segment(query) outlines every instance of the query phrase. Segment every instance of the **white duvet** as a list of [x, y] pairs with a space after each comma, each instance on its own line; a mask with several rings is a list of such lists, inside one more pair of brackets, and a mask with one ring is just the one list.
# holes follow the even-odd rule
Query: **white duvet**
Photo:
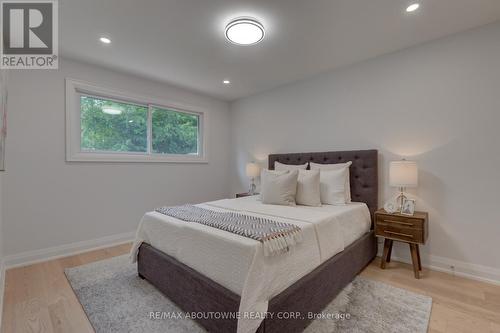
[[151, 212], [145, 214], [139, 226], [130, 257], [135, 262], [138, 249], [143, 241], [169, 255], [230, 290], [241, 296], [240, 309], [241, 316], [238, 322], [238, 333], [255, 332], [262, 321], [262, 316], [252, 316], [255, 312], [263, 313], [267, 311], [268, 301], [325, 261], [341, 251], [370, 229], [370, 215], [367, 206], [362, 203], [355, 203], [339, 206], [325, 205], [321, 207], [265, 205], [260, 202], [255, 196], [236, 199], [226, 199], [197, 205], [209, 209], [223, 211], [237, 211], [256, 216], [263, 216], [282, 222], [290, 223], [298, 226], [302, 229], [303, 241], [292, 248], [288, 253], [274, 256], [264, 256], [261, 242], [228, 232], [196, 223], [187, 223], [159, 213]]

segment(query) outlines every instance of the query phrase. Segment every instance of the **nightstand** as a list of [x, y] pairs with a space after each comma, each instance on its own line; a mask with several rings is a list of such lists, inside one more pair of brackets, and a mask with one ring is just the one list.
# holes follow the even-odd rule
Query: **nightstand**
[[385, 269], [386, 263], [390, 261], [392, 249], [393, 241], [397, 241], [404, 242], [409, 244], [412, 259], [415, 278], [420, 279], [421, 263], [419, 247], [420, 244], [425, 244], [428, 236], [428, 213], [424, 212], [417, 212], [412, 216], [403, 215], [398, 213], [387, 213], [385, 210], [381, 209], [375, 212], [375, 234], [376, 236], [385, 238], [384, 247], [381, 263], [381, 268]]
[[247, 193], [237, 193], [236, 196], [236, 198], [246, 197], [248, 196], [257, 195], [258, 193], [253, 194]]

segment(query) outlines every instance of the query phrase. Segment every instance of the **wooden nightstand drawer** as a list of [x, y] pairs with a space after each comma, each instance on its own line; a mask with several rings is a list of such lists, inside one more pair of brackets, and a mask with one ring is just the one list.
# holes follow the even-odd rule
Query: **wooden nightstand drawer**
[[380, 225], [397, 225], [403, 227], [410, 228], [423, 229], [424, 219], [416, 219], [411, 217], [407, 217], [396, 215], [390, 215], [376, 214], [376, 223]]
[[424, 243], [424, 236], [422, 228], [402, 227], [397, 224], [392, 223], [388, 224], [377, 223], [375, 232], [377, 236], [388, 238], [395, 240], [401, 240], [406, 242], [417, 243]]

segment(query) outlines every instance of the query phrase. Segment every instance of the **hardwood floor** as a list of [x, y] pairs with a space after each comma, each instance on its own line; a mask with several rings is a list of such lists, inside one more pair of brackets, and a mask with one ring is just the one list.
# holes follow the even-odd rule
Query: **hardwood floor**
[[433, 271], [424, 268], [419, 280], [414, 278], [411, 265], [391, 261], [385, 270], [380, 269], [380, 258], [376, 258], [360, 275], [401, 288], [432, 297], [433, 302], [429, 329], [429, 333], [437, 333], [452, 332], [456, 333], [475, 332], [487, 333], [491, 332], [500, 333], [500, 286], [458, 277], [445, 273]]
[[130, 243], [101, 250], [94, 251], [19, 268], [10, 269], [6, 272], [6, 276], [2, 325], [2, 332], [7, 333], [35, 332], [39, 333], [46, 332], [59, 332], [63, 333], [78, 332], [94, 332], [92, 327], [76, 297], [64, 274], [64, 269], [124, 254], [129, 251]]
[[[131, 244], [126, 244], [19, 268], [10, 269], [6, 273], [2, 332], [8, 333], [21, 332], [94, 332], [63, 272], [64, 268], [76, 266], [127, 253]], [[380, 261], [377, 259], [362, 272], [362, 276], [433, 297], [433, 304], [429, 332], [434, 333], [491, 332], [500, 333], [500, 286], [496, 286], [424, 269], [420, 280], [413, 279], [412, 266], [396, 262], [388, 263], [386, 271], [379, 268]]]

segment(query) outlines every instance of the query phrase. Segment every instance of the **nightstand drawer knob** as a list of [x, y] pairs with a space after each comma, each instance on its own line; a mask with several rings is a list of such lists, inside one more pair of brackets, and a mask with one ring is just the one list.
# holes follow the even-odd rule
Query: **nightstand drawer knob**
[[394, 223], [408, 226], [413, 226], [413, 223], [405, 222], [394, 220], [388, 220], [384, 219], [384, 222]]
[[410, 234], [401, 233], [389, 231], [385, 230], [384, 232], [388, 234], [392, 234], [394, 235], [401, 236], [405, 237], [414, 238], [414, 236]]

